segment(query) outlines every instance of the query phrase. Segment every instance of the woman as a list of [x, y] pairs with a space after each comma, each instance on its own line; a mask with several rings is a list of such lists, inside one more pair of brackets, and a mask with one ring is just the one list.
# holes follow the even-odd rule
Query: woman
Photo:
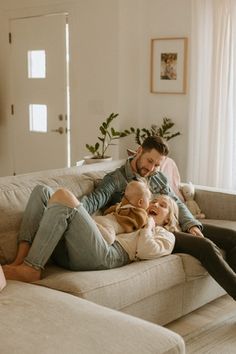
[[122, 266], [135, 260], [156, 258], [171, 253], [173, 249], [175, 240], [174, 235], [167, 230], [168, 227], [174, 232], [177, 219], [177, 205], [172, 199], [166, 196], [162, 196], [154, 200], [149, 209], [150, 215], [148, 225], [144, 228], [128, 234], [121, 234], [112, 245], [108, 245], [102, 236], [94, 221], [81, 204], [71, 192], [65, 189], [60, 189], [54, 193], [48, 186], [37, 186], [32, 192], [24, 214], [19, 235], [19, 246], [16, 259], [12, 264], [3, 266], [6, 278], [28, 282], [32, 282], [40, 279], [42, 270], [50, 257], [60, 266], [72, 270], [91, 270], [108, 269]]

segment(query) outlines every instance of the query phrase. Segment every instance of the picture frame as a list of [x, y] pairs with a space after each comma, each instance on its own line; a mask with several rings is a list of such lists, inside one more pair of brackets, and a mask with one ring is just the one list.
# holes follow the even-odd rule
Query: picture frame
[[175, 38], [157, 38], [151, 39], [151, 68], [150, 89], [151, 93], [162, 94], [186, 94], [186, 82], [187, 50], [188, 39], [185, 37], [177, 37]]

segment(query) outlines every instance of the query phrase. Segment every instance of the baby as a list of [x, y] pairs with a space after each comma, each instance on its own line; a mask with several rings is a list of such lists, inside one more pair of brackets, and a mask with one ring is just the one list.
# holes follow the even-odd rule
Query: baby
[[103, 216], [95, 216], [93, 217], [102, 235], [108, 244], [112, 244], [115, 240], [116, 235], [122, 233], [129, 233], [134, 231], [143, 227], [147, 224], [148, 219], [148, 215], [146, 211], [149, 205], [149, 202], [151, 197], [151, 193], [148, 187], [144, 182], [140, 181], [132, 181], [127, 184], [124, 195], [120, 203], [110, 207], [105, 212]]

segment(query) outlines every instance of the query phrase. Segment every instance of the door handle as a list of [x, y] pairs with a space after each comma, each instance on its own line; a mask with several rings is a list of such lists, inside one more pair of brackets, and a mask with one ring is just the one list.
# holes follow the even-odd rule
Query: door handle
[[64, 132], [64, 128], [62, 127], [57, 128], [59, 129], [52, 129], [51, 132], [58, 132], [56, 133], [63, 134]]

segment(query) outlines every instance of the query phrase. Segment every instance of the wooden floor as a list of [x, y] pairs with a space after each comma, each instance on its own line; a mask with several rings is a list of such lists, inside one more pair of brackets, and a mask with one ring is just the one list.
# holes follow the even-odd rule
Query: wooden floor
[[213, 301], [185, 316], [168, 324], [165, 327], [179, 334], [184, 338], [190, 336], [192, 332], [197, 332], [201, 330], [201, 328], [209, 326], [213, 323], [217, 322], [221, 319], [225, 319], [226, 317], [231, 315], [232, 313], [236, 311], [236, 303], [230, 296], [226, 295]]

